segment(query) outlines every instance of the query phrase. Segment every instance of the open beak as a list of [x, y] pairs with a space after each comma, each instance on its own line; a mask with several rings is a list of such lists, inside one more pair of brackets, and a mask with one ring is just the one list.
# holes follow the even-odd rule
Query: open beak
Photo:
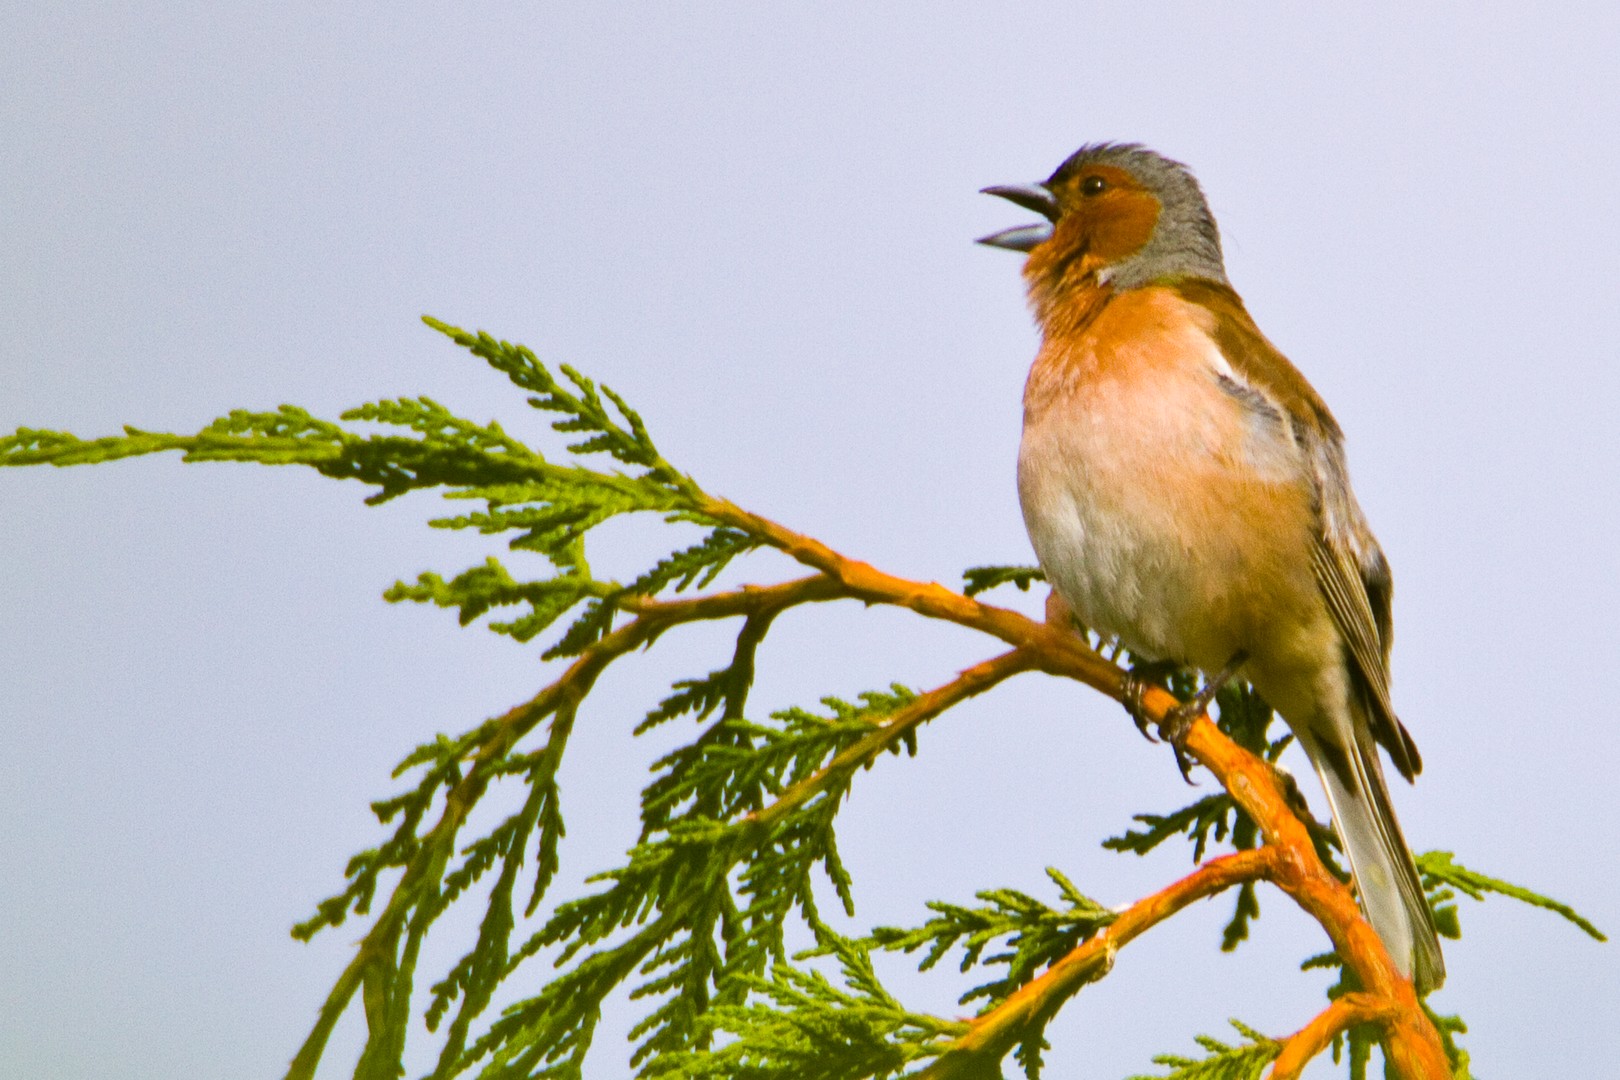
[[1048, 188], [1041, 184], [1028, 185], [1002, 185], [986, 187], [980, 193], [998, 196], [1026, 209], [1036, 212], [1047, 218], [1047, 222], [1010, 228], [978, 239], [977, 243], [1026, 253], [1053, 236], [1053, 225], [1061, 214], [1056, 199]]

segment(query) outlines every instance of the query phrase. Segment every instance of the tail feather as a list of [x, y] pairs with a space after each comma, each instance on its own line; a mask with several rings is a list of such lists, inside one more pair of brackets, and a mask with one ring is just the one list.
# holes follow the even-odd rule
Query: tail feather
[[1300, 740], [1322, 780], [1339, 837], [1343, 844], [1364, 912], [1402, 973], [1413, 980], [1420, 994], [1437, 989], [1445, 979], [1444, 961], [1432, 916], [1413, 859], [1397, 824], [1373, 738], [1356, 702], [1351, 715], [1328, 729], [1300, 733]]

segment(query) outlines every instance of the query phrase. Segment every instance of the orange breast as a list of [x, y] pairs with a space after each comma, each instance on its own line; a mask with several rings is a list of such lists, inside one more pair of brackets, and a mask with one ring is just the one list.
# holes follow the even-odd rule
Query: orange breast
[[1139, 652], [1216, 668], [1264, 627], [1277, 604], [1318, 603], [1308, 561], [1312, 508], [1304, 464], [1285, 423], [1258, 424], [1240, 399], [1222, 388], [1221, 376], [1231, 372], [1211, 335], [1213, 321], [1206, 311], [1166, 289], [1146, 288], [1112, 296], [1078, 334], [1045, 342], [1025, 388], [1025, 434], [1020, 453], [1020, 494], [1032, 541], [1055, 586], [1088, 624], [1119, 635]]

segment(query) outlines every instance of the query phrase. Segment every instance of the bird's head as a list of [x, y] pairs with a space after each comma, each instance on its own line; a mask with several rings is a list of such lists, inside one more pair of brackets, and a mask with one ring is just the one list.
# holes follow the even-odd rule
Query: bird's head
[[978, 243], [1028, 253], [1024, 274], [1038, 311], [1044, 312], [1074, 290], [1130, 289], [1158, 281], [1192, 277], [1226, 284], [1219, 233], [1199, 185], [1186, 167], [1135, 144], [1090, 144], [1073, 154], [1044, 183], [998, 186], [982, 189], [1042, 215], [1045, 222], [1006, 230], [981, 238]]

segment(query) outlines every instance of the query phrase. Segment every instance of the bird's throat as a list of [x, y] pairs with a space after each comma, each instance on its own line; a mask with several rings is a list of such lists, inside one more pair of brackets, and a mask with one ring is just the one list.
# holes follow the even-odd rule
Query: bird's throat
[[1030, 302], [1044, 335], [1048, 338], [1064, 338], [1080, 334], [1094, 321], [1116, 292], [1102, 267], [1083, 255], [1054, 277], [1038, 275], [1025, 268]]

